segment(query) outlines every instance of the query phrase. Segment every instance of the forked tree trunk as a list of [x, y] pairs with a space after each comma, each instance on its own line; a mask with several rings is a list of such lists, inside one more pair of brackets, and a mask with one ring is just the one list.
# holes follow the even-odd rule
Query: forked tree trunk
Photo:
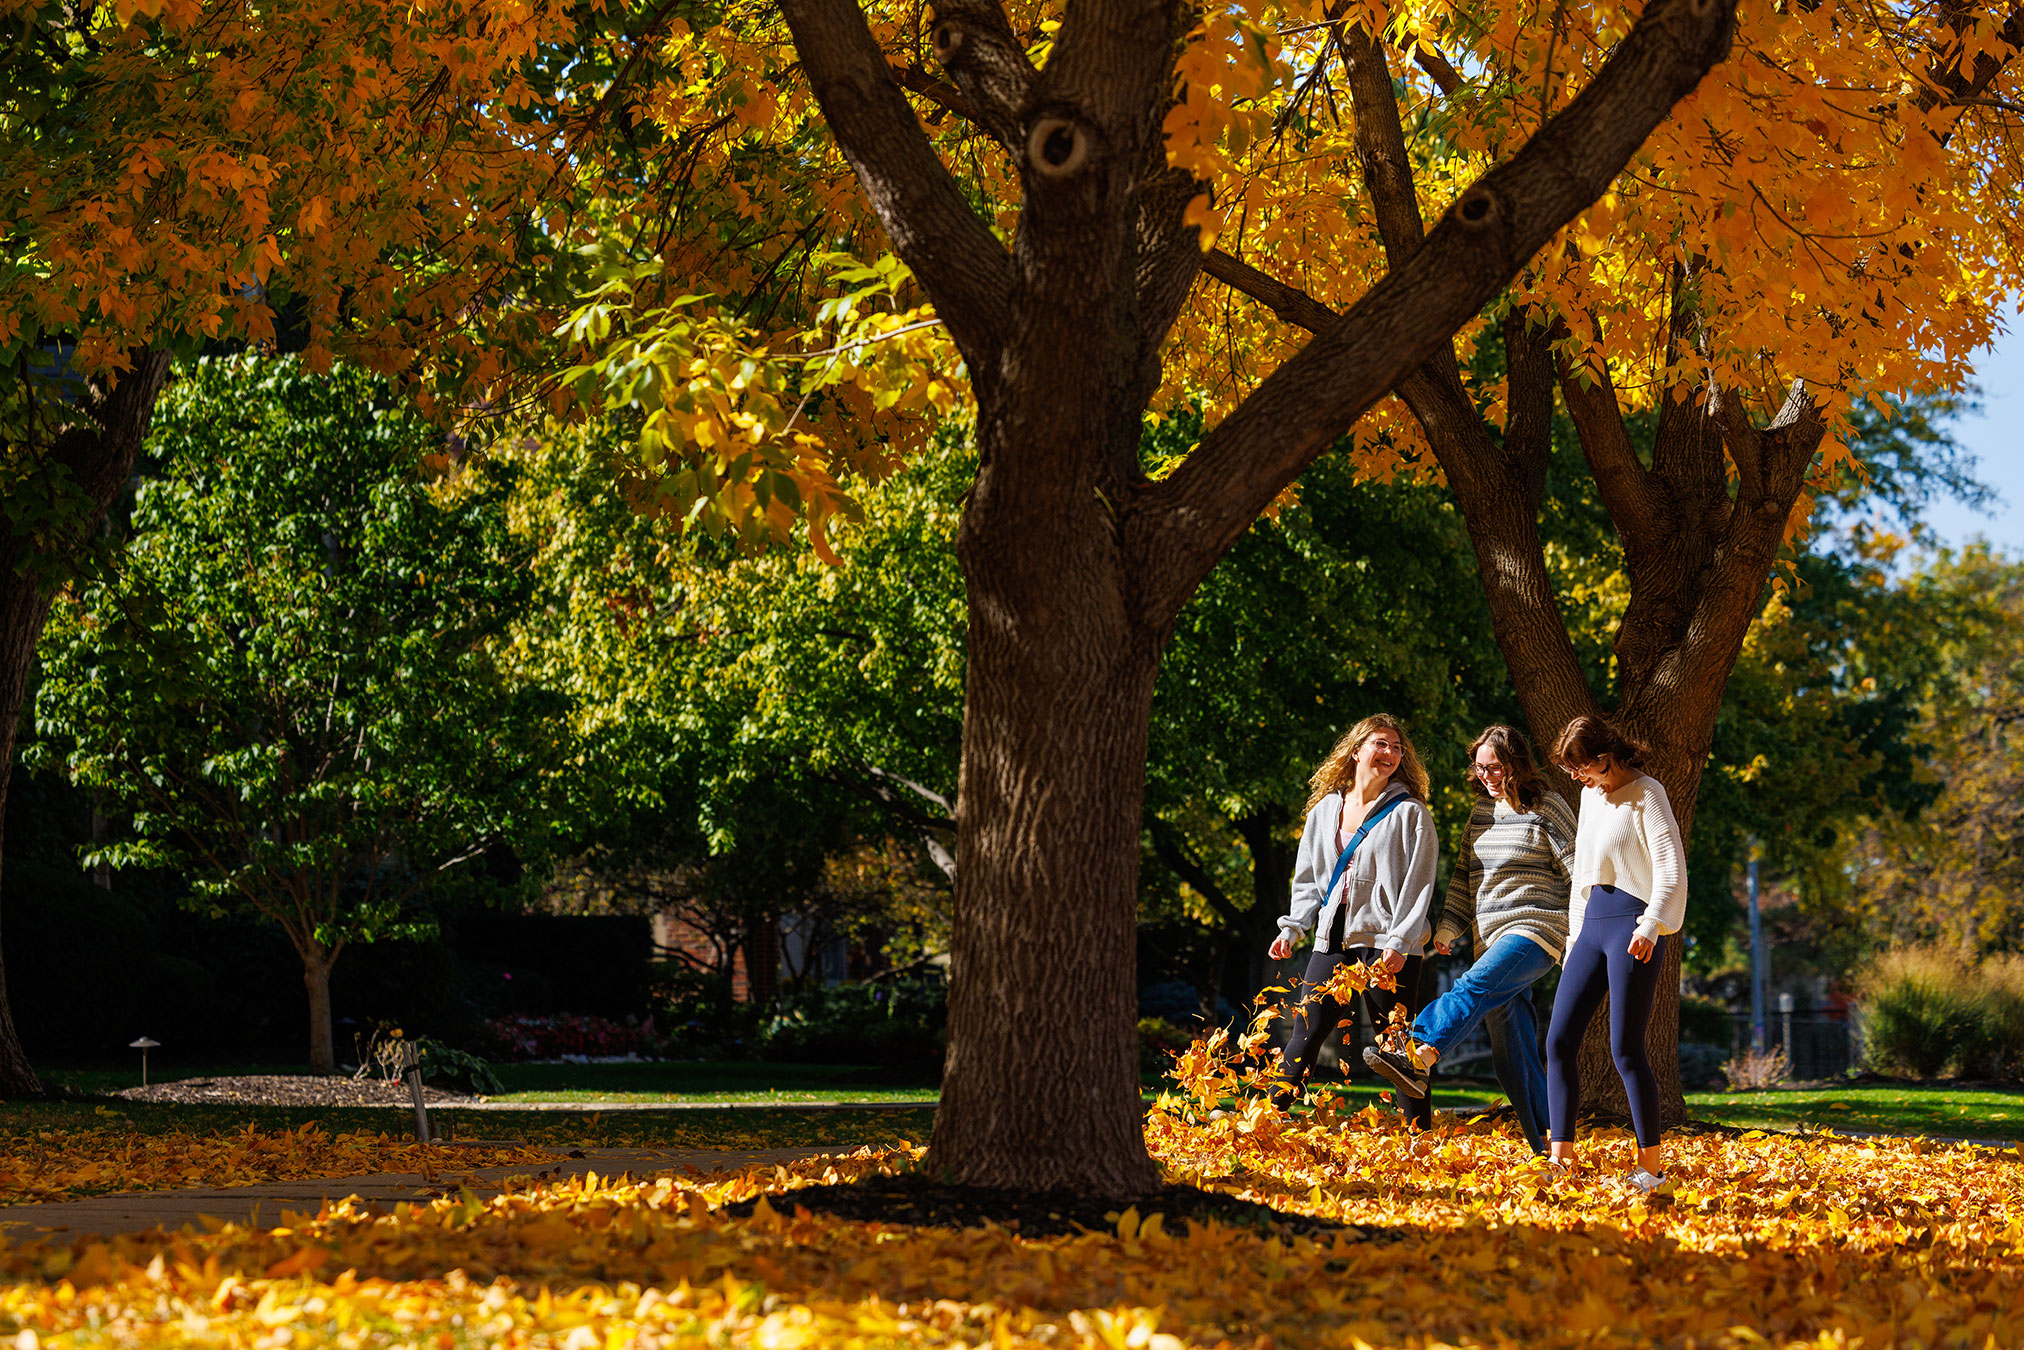
[[[1461, 196], [1419, 251], [1268, 378], [1164, 478], [1151, 482], [1138, 454], [1144, 413], [1161, 380], [1160, 352], [1204, 262], [1187, 204], [1209, 188], [1167, 165], [1161, 125], [1174, 93], [1174, 56], [1195, 14], [1180, 5], [1093, 0], [1071, 7], [1042, 70], [996, 0], [937, 0], [929, 41], [953, 88], [925, 71], [895, 71], [853, 0], [782, 0], [802, 68], [870, 204], [962, 353], [976, 399], [980, 462], [959, 542], [970, 606], [948, 1059], [927, 1170], [950, 1181], [1134, 1196], [1157, 1180], [1143, 1138], [1133, 1030], [1135, 887], [1145, 751], [1157, 658], [1183, 603], [1270, 500], [1413, 368], [1443, 348], [1555, 233], [1603, 192], [1651, 131], [1727, 51], [1732, 15], [1726, 0], [1653, 0], [1589, 86], [1510, 159]], [[976, 122], [1005, 147], [1020, 176], [1020, 222], [1009, 251], [947, 171], [895, 81]]]

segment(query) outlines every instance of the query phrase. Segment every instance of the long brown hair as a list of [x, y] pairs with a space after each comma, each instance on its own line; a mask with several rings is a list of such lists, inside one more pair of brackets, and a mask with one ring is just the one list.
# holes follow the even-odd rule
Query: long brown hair
[[1520, 811], [1530, 811], [1547, 788], [1538, 768], [1529, 742], [1519, 730], [1506, 724], [1495, 724], [1483, 730], [1467, 749], [1470, 778], [1478, 794], [1487, 798], [1491, 794], [1475, 772], [1476, 759], [1481, 748], [1488, 744], [1506, 771], [1505, 794]]
[[1600, 717], [1586, 714], [1574, 718], [1557, 738], [1552, 753], [1553, 761], [1569, 770], [1591, 763], [1607, 755], [1617, 764], [1628, 768], [1641, 769], [1650, 753], [1645, 746], [1627, 736], [1612, 723]]
[[1424, 803], [1428, 800], [1429, 778], [1401, 721], [1389, 714], [1379, 713], [1363, 718], [1341, 737], [1310, 778], [1311, 791], [1304, 810], [1310, 812], [1330, 793], [1346, 790], [1354, 781], [1356, 755], [1368, 738], [1381, 729], [1397, 736], [1402, 748], [1400, 764], [1390, 781], [1400, 783], [1412, 797]]

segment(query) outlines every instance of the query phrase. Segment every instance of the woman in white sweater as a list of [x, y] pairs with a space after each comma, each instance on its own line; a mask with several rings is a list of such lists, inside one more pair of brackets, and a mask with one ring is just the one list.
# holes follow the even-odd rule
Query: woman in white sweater
[[1569, 938], [1547, 1038], [1547, 1075], [1552, 1159], [1573, 1167], [1580, 1094], [1577, 1058], [1588, 1027], [1605, 995], [1609, 999], [1611, 1052], [1626, 1090], [1640, 1155], [1630, 1183], [1648, 1192], [1664, 1188], [1657, 1082], [1645, 1046], [1666, 943], [1681, 928], [1687, 896], [1684, 846], [1663, 785], [1639, 770], [1647, 752], [1602, 718], [1582, 715], [1569, 724], [1556, 743], [1552, 758], [1582, 783], [1570, 897]]

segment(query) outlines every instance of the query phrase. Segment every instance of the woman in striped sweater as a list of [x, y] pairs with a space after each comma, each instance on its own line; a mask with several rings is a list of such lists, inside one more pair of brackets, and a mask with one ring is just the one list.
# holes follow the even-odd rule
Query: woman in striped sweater
[[1465, 930], [1472, 932], [1478, 960], [1449, 991], [1422, 1010], [1412, 1024], [1412, 1056], [1371, 1047], [1363, 1054], [1367, 1063], [1409, 1097], [1425, 1096], [1428, 1068], [1485, 1020], [1500, 1023], [1512, 1073], [1505, 1085], [1524, 1133], [1536, 1152], [1544, 1152], [1543, 1126], [1548, 1113], [1546, 1079], [1530, 1003], [1530, 987], [1558, 962], [1568, 931], [1568, 899], [1576, 829], [1574, 812], [1540, 777], [1529, 744], [1515, 728], [1498, 724], [1485, 730], [1469, 748], [1477, 797], [1468, 825], [1463, 855], [1453, 869], [1434, 945], [1444, 955]]

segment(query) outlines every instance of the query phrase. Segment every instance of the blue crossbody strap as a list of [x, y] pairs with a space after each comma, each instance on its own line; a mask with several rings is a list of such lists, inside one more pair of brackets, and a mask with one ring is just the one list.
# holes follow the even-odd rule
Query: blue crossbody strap
[[1355, 851], [1367, 834], [1398, 806], [1408, 799], [1408, 794], [1402, 792], [1376, 806], [1365, 818], [1339, 855], [1334, 865], [1328, 886], [1323, 890], [1323, 904], [1327, 905], [1351, 862]]

